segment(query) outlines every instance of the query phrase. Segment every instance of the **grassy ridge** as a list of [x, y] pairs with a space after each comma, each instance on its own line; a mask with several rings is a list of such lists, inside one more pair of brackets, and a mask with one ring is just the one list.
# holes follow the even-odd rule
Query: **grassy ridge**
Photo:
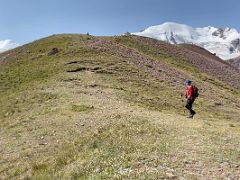
[[[220, 81], [202, 72], [184, 60], [177, 60], [162, 50], [148, 45], [131, 36], [115, 37], [97, 37], [81, 35], [56, 35], [32, 43], [25, 46], [9, 52], [8, 61], [0, 66], [0, 124], [1, 146], [0, 151], [5, 155], [0, 160], [0, 176], [4, 178], [13, 178], [26, 177], [42, 179], [62, 178], [66, 179], [89, 178], [134, 178], [147, 177], [151, 179], [183, 177], [187, 178], [214, 177], [238, 177], [239, 148], [239, 106], [240, 98], [239, 91], [232, 88]], [[196, 121], [186, 123], [184, 108], [184, 103], [180, 93], [184, 90], [183, 78], [192, 78], [200, 88], [201, 95], [196, 103], [196, 109], [199, 114]], [[52, 56], [48, 55], [52, 48], [58, 48], [60, 52]], [[135, 63], [135, 56], [150, 63]]]

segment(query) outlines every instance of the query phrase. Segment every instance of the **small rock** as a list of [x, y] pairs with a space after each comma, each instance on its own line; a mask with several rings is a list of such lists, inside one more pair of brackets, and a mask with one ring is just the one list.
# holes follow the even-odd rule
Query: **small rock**
[[93, 88], [99, 86], [96, 84], [92, 84], [88, 86], [91, 87]]
[[215, 102], [214, 105], [217, 106], [221, 106], [223, 104], [220, 102]]
[[188, 160], [184, 160], [184, 162], [183, 160], [184, 164], [191, 164], [192, 162]]
[[100, 173], [101, 171], [101, 169], [100, 168], [96, 168], [95, 171], [96, 173]]
[[222, 164], [221, 162], [221, 167], [224, 168], [230, 165], [228, 162], [223, 162]]
[[240, 166], [238, 163], [237, 165], [236, 163], [235, 168], [239, 168]]
[[175, 175], [171, 172], [166, 172], [166, 177], [169, 178], [175, 178], [177, 176]]
[[46, 143], [39, 143], [39, 145], [47, 145], [49, 143], [44, 142]]

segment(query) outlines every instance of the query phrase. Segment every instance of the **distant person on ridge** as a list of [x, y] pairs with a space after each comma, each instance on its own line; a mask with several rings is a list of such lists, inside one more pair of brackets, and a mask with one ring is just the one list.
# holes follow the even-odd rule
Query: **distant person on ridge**
[[193, 118], [193, 117], [196, 113], [192, 108], [192, 106], [196, 98], [197, 96], [198, 98], [198, 88], [195, 86], [193, 86], [191, 80], [187, 80], [185, 81], [186, 87], [185, 96], [187, 100], [187, 102], [185, 107], [189, 110], [189, 114], [188, 118]]

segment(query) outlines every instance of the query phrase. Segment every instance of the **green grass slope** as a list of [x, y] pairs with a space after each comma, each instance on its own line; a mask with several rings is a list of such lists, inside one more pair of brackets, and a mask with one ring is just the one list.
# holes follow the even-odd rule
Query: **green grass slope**
[[[184, 178], [189, 179], [240, 179], [240, 95], [239, 90], [216, 78], [194, 66], [187, 59], [175, 57], [163, 48], [149, 45], [143, 39], [132, 36], [108, 37], [97, 37], [85, 35], [74, 35], [67, 34], [52, 36], [1, 54], [0, 61], [0, 179], [138, 179]], [[184, 99], [181, 94], [184, 90], [184, 82], [185, 78], [192, 79], [200, 89], [200, 96], [197, 100], [194, 107], [198, 113], [195, 119], [189, 120], [185, 118]], [[58, 48], [59, 52], [54, 55], [47, 54], [54, 48]]]

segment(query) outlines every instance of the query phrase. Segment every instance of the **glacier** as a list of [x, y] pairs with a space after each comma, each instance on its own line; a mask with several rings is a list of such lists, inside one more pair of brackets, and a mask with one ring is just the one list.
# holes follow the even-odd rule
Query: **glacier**
[[194, 44], [204, 48], [212, 53], [215, 53], [219, 57], [224, 60], [235, 58], [240, 56], [240, 33], [236, 29], [232, 28], [218, 28], [210, 26], [201, 28], [194, 28], [188, 25], [171, 22], [167, 22], [160, 25], [152, 26], [140, 32], [130, 33], [134, 35], [147, 37], [167, 42], [173, 44]]

